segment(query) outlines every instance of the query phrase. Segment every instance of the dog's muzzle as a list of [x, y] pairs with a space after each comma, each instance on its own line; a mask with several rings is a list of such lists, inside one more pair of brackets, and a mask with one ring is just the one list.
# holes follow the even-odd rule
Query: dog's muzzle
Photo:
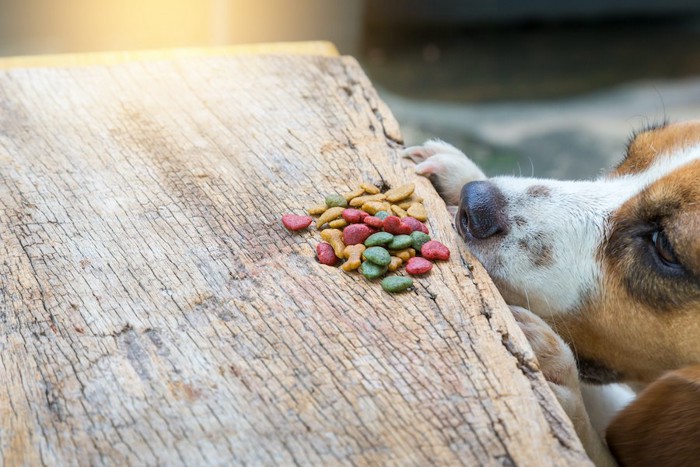
[[509, 222], [505, 211], [507, 203], [504, 195], [497, 186], [488, 181], [474, 181], [464, 185], [461, 191], [460, 202], [456, 222], [461, 235], [468, 239], [484, 240], [496, 236], [508, 234]]

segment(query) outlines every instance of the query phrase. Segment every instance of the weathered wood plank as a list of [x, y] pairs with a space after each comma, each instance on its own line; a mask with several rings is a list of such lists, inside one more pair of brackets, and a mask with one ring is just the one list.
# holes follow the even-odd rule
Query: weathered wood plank
[[69, 67], [93, 65], [112, 65], [136, 61], [145, 61], [183, 59], [194, 57], [260, 54], [309, 55], [336, 56], [340, 53], [333, 43], [325, 41], [302, 41], [296, 42], [261, 43], [214, 47], [198, 47], [152, 50], [54, 54], [0, 57], [0, 69], [47, 67]]
[[315, 234], [290, 234], [280, 227], [279, 216], [317, 203], [329, 191], [351, 189], [360, 179], [395, 184], [415, 178], [396, 156], [401, 139], [398, 126], [353, 58], [256, 56], [232, 58], [204, 58], [63, 69], [20, 69], [0, 72], [0, 274], [2, 351], [0, 355], [0, 444], [6, 464], [195, 464], [199, 463], [300, 464], [578, 464], [587, 462], [573, 431], [545, 384], [527, 345], [485, 273], [456, 239], [444, 206], [425, 179], [416, 182], [432, 213], [430, 229], [453, 250], [453, 259], [418, 281], [415, 292], [392, 297], [359, 277], [319, 265], [314, 258]]

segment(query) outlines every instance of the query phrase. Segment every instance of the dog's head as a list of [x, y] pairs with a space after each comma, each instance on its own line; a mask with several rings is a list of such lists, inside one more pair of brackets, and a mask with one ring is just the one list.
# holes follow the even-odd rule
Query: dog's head
[[638, 133], [630, 141], [625, 159], [608, 174], [594, 181], [564, 181], [503, 177], [468, 184], [463, 188], [456, 223], [471, 250], [482, 262], [508, 302], [528, 308], [543, 317], [572, 347], [577, 356], [583, 378], [593, 382], [632, 381], [649, 382], [665, 371], [700, 363], [700, 122], [652, 127]]

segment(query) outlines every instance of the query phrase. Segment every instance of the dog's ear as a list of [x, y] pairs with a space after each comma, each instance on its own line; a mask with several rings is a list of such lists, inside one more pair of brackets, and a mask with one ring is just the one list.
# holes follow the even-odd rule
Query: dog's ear
[[628, 406], [615, 417], [607, 428], [606, 437], [610, 449], [621, 465], [635, 466], [696, 465], [700, 462], [700, 366], [694, 366], [668, 373], [650, 385]]

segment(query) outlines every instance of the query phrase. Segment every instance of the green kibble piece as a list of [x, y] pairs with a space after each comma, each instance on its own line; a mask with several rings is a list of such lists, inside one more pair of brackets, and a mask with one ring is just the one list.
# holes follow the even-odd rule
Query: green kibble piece
[[363, 244], [367, 247], [371, 247], [385, 245], [392, 241], [394, 235], [390, 233], [386, 232], [378, 232], [369, 236]]
[[363, 254], [364, 259], [373, 263], [379, 266], [385, 267], [389, 265], [391, 261], [391, 256], [388, 251], [384, 248], [378, 246], [374, 246], [366, 249]]
[[415, 249], [417, 252], [421, 251], [422, 246], [426, 243], [432, 239], [429, 235], [419, 231], [415, 231], [410, 234], [411, 240], [412, 238], [412, 243], [411, 247]]
[[384, 290], [391, 293], [397, 293], [402, 292], [413, 286], [413, 281], [410, 277], [398, 276], [390, 276], [385, 278], [381, 281], [381, 285]]
[[396, 235], [386, 247], [393, 250], [399, 250], [413, 246], [413, 240], [411, 236], [407, 235]]
[[381, 210], [383, 211], [379, 211], [373, 216], [383, 220], [385, 220], [390, 214], [386, 211], [385, 211]]
[[331, 194], [325, 197], [325, 203], [328, 208], [335, 207], [341, 207], [345, 208], [348, 204], [344, 196], [337, 194]]
[[387, 266], [380, 266], [375, 264], [370, 261], [366, 261], [362, 263], [359, 269], [361, 274], [368, 279], [375, 279], [380, 277], [387, 272]]

